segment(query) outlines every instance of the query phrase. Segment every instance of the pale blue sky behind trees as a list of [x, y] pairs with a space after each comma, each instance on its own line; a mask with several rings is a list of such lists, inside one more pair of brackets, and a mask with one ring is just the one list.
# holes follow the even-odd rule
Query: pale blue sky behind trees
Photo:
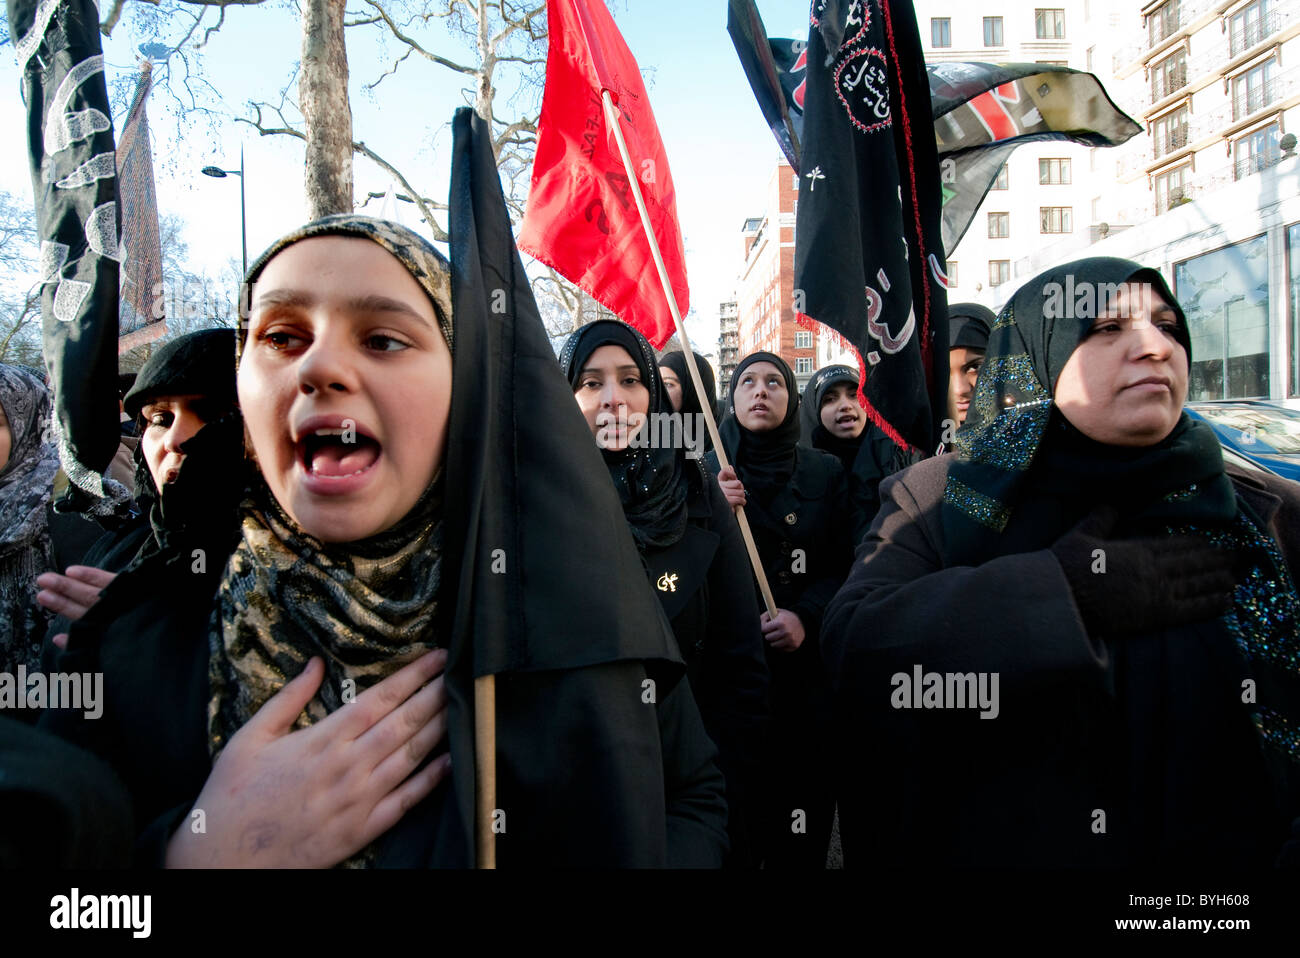
[[[717, 303], [731, 295], [740, 258], [740, 226], [745, 217], [761, 213], [765, 187], [780, 154], [749, 89], [726, 30], [726, 0], [613, 0], [610, 9], [643, 71], [671, 165], [686, 250], [694, 316], [688, 328], [701, 352], [716, 349]], [[227, 7], [225, 24], [207, 43], [202, 60], [203, 75], [221, 97], [209, 96], [208, 105], [219, 114], [209, 122], [194, 116], [177, 121], [174, 102], [164, 89], [155, 89], [149, 104], [160, 212], [183, 216], [192, 272], [215, 274], [239, 257], [238, 178], [217, 180], [198, 174], [205, 164], [236, 168], [244, 145], [248, 196], [249, 258], [306, 218], [302, 184], [302, 142], [289, 136], [263, 137], [234, 117], [251, 115], [248, 100], [277, 102], [300, 55], [301, 36], [295, 7], [272, 0], [258, 7]], [[373, 91], [365, 90], [405, 49], [374, 27], [347, 31], [354, 135], [396, 166], [429, 197], [446, 199], [451, 114], [463, 102], [461, 77], [412, 57]], [[9, 132], [0, 146], [0, 189], [31, 199], [17, 71], [10, 46], [0, 57], [0, 123]], [[137, 69], [138, 44], [159, 39], [155, 32], [132, 23], [129, 14], [104, 43], [110, 88], [128, 88]], [[807, 0], [758, 0], [770, 35], [807, 37]], [[356, 198], [391, 189], [391, 176], [361, 156], [354, 157]], [[386, 208], [414, 227], [417, 218], [409, 204], [390, 203]], [[434, 50], [459, 60], [462, 49], [449, 39]], [[163, 41], [175, 42], [178, 22], [163, 26]], [[381, 213], [380, 201], [372, 201], [365, 211]]]

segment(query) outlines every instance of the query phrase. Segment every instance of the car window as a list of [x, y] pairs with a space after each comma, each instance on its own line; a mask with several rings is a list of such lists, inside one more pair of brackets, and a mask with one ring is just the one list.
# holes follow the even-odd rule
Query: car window
[[1230, 437], [1247, 452], [1257, 451], [1267, 454], [1271, 452], [1286, 455], [1300, 454], [1300, 413], [1280, 408], [1249, 406], [1217, 406], [1208, 405], [1196, 405], [1195, 411], [1212, 424], [1232, 430], [1236, 433]]

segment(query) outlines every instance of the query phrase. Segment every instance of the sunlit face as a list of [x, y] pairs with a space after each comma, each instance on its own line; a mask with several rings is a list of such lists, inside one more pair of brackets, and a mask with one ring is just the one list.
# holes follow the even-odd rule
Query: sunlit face
[[392, 527], [411, 510], [430, 484], [442, 462], [452, 390], [452, 358], [430, 299], [408, 270], [381, 246], [364, 238], [329, 236], [300, 240], [275, 256], [263, 270], [252, 291], [249, 335], [238, 372], [238, 391], [252, 448], [265, 479], [280, 505], [306, 533], [327, 542], [348, 542], [367, 538]]
[[211, 409], [205, 397], [194, 395], [164, 396], [152, 398], [143, 405], [141, 411], [144, 427], [141, 442], [144, 457], [156, 489], [161, 491], [166, 483], [177, 481], [185, 455], [180, 447], [201, 430], [206, 423], [215, 417], [216, 411]]
[[630, 440], [644, 425], [650, 402], [649, 390], [634, 359], [623, 347], [607, 343], [593, 351], [582, 368], [575, 391], [575, 398], [598, 444], [602, 449], [617, 451], [627, 448]]
[[740, 424], [752, 432], [771, 431], [784, 421], [789, 402], [788, 392], [782, 372], [772, 362], [758, 361], [746, 367], [735, 387], [733, 401], [736, 417]]
[[1179, 420], [1188, 389], [1188, 356], [1175, 337], [1179, 322], [1173, 308], [1153, 288], [1130, 303], [1129, 293], [1137, 284], [1125, 284], [1112, 308], [1094, 322], [1090, 332], [1068, 360], [1057, 381], [1054, 398], [1063, 415], [1076, 429], [1098, 442], [1119, 446], [1148, 446], [1165, 439]]
[[858, 437], [862, 432], [866, 423], [866, 415], [857, 400], [857, 388], [851, 383], [841, 382], [828, 389], [823, 396], [820, 411], [821, 424], [830, 434], [839, 438], [850, 439]]
[[660, 366], [659, 371], [674, 412], [680, 412], [682, 408], [682, 383], [675, 370], [666, 366]]
[[984, 362], [985, 354], [983, 350], [964, 347], [958, 347], [949, 350], [950, 364], [950, 387], [954, 400], [958, 424], [965, 423], [980, 369]]
[[12, 434], [7, 417], [2, 405], [0, 405], [0, 470], [3, 470], [7, 464], [12, 450]]

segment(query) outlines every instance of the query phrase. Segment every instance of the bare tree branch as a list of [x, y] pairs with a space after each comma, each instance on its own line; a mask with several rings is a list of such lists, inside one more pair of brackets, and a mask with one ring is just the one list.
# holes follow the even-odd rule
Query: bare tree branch
[[431, 61], [454, 71], [473, 76], [479, 72], [476, 68], [459, 64], [431, 52], [402, 30], [391, 17], [381, 4], [373, 0], [362, 0], [369, 6], [376, 10], [378, 17], [382, 19], [396, 38], [427, 59]]
[[450, 236], [438, 223], [433, 214], [434, 209], [448, 210], [447, 204], [438, 203], [422, 196], [399, 170], [368, 147], [362, 142], [354, 142], [353, 147], [355, 151], [367, 157], [395, 178], [411, 198], [421, 213], [422, 219], [428, 223], [437, 242], [449, 242]]

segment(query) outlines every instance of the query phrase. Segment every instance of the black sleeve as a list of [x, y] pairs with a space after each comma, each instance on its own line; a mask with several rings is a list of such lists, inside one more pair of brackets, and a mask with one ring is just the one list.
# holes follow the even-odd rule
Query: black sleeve
[[672, 868], [721, 868], [729, 847], [724, 778], [714, 761], [718, 750], [706, 733], [688, 683], [683, 677], [658, 704], [659, 727], [663, 751], [667, 832], [666, 843], [666, 866]]
[[[851, 537], [855, 520], [855, 512], [851, 504], [847, 479], [839, 463], [835, 460], [833, 477], [828, 485], [826, 521], [819, 537], [815, 576], [791, 608], [799, 617], [805, 629], [807, 639], [815, 644], [819, 641], [824, 616], [828, 605], [843, 584], [853, 558]], [[810, 566], [814, 565], [810, 556]]]
[[730, 728], [740, 734], [761, 724], [768, 715], [768, 674], [759, 619], [759, 609], [753, 574], [738, 523], [719, 488], [714, 482], [709, 490], [711, 512], [710, 527], [720, 540], [708, 574], [709, 603], [708, 636], [696, 698], [710, 728]]
[[881, 483], [882, 505], [846, 581], [826, 611], [821, 650], [835, 696], [863, 689], [871, 677], [887, 676], [923, 663], [926, 669], [943, 672], [998, 671], [1004, 690], [1084, 673], [1103, 679], [1109, 659], [1103, 644], [1093, 642], [1086, 633], [1060, 565], [1049, 550], [1003, 556], [976, 566], [944, 567], [941, 551], [922, 521], [917, 501], [898, 476]]

